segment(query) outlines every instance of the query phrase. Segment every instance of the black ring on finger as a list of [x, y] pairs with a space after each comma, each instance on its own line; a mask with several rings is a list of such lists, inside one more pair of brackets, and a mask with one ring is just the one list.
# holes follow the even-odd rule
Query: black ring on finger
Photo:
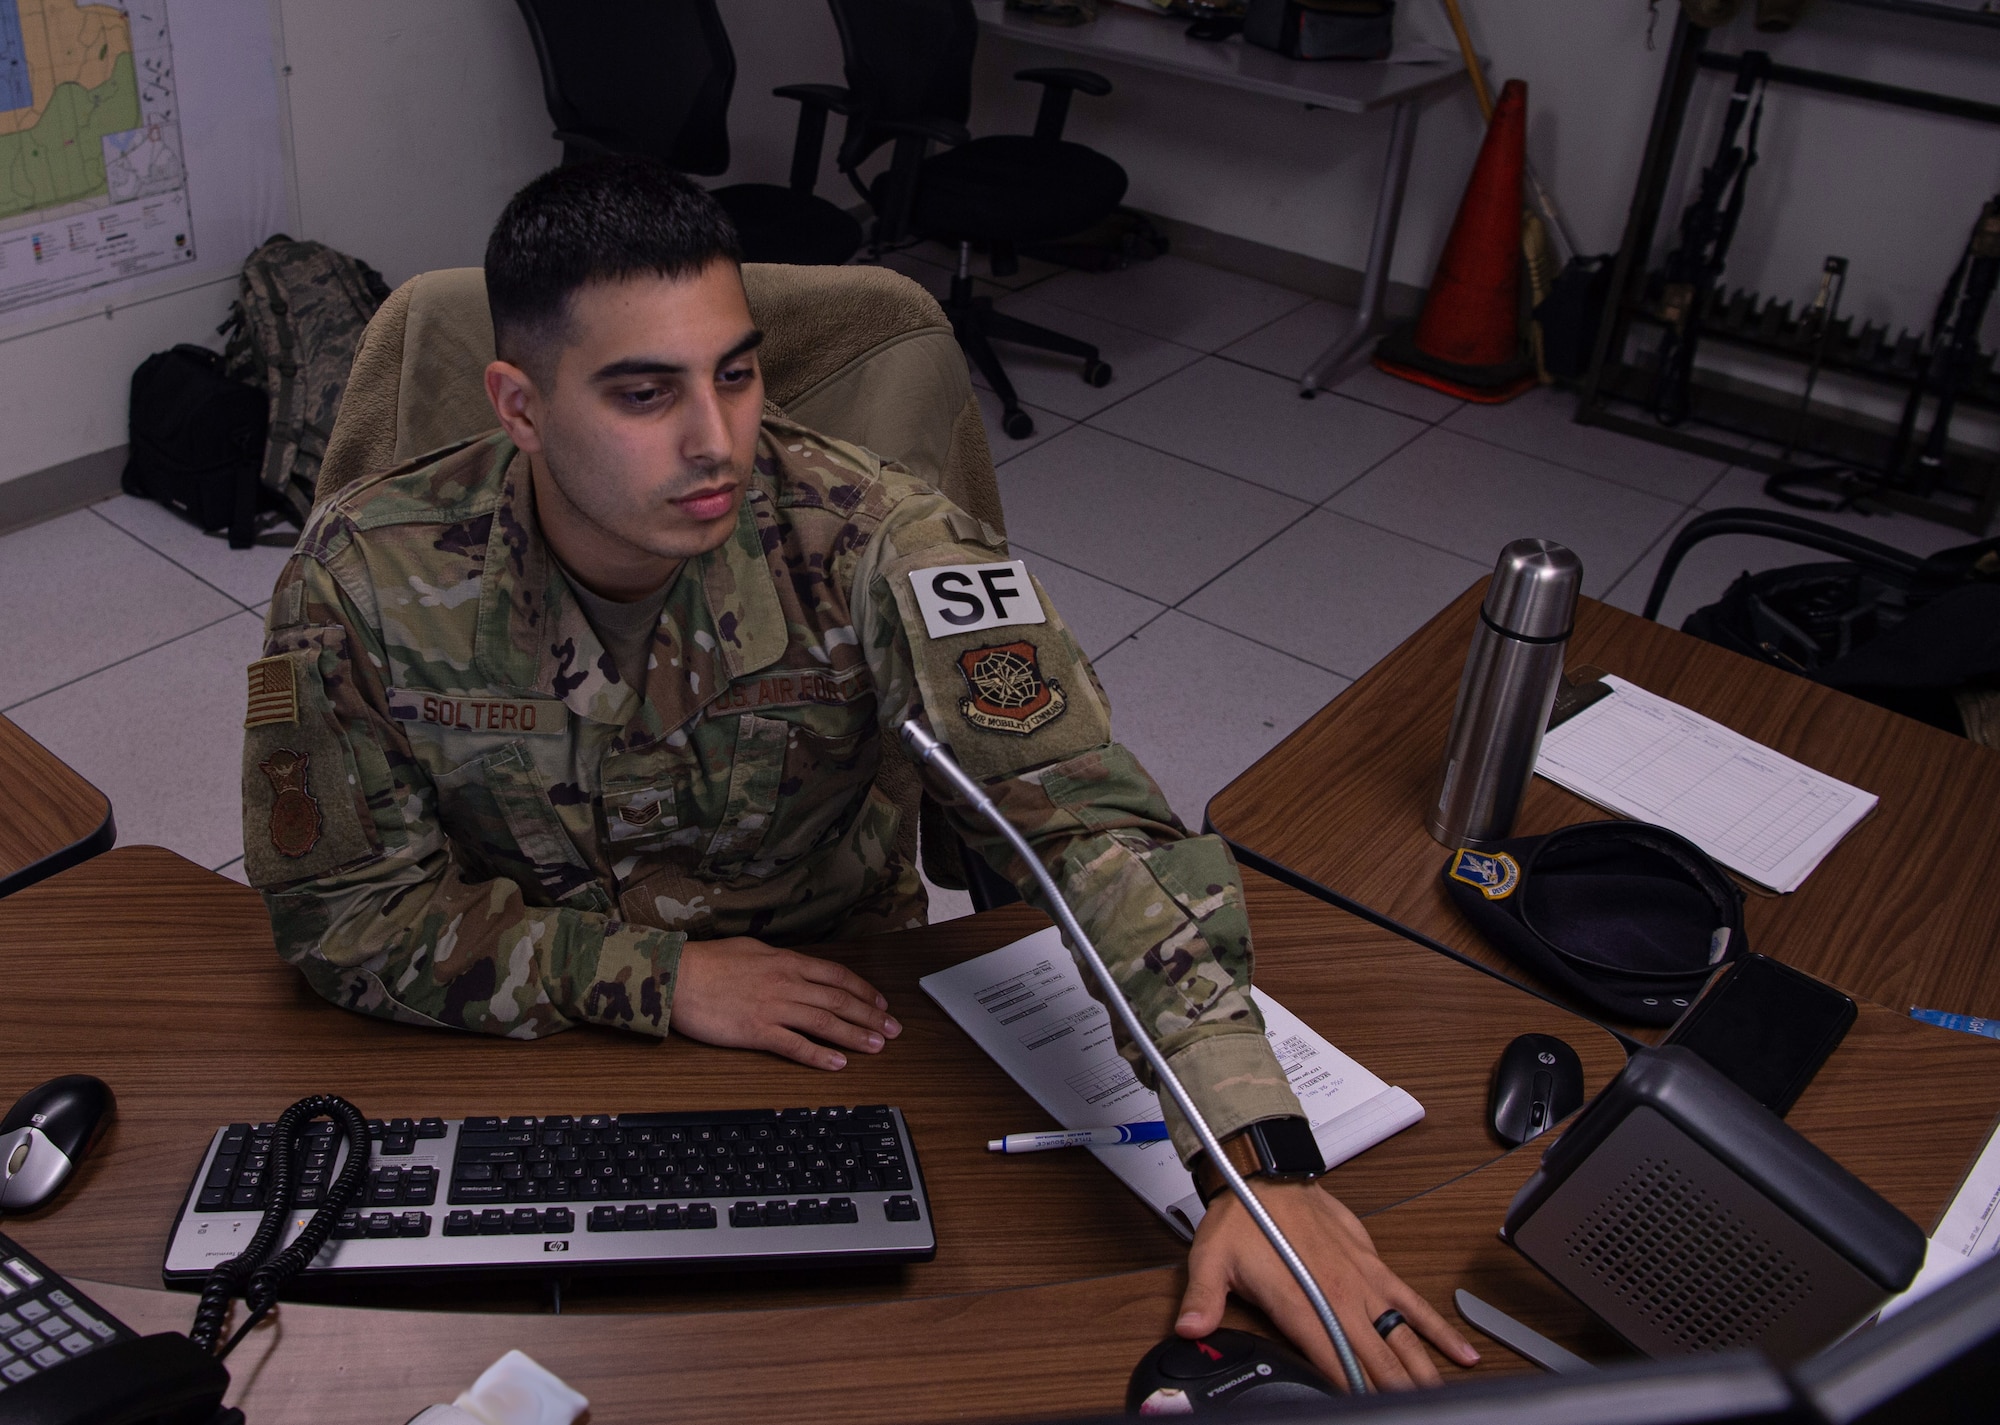
[[1379, 1336], [1385, 1339], [1396, 1329], [1407, 1324], [1406, 1319], [1400, 1311], [1392, 1308], [1375, 1319], [1372, 1326]]

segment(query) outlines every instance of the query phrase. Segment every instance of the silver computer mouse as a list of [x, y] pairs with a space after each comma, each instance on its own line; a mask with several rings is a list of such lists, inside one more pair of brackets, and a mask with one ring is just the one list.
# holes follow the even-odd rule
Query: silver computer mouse
[[113, 1115], [115, 1099], [106, 1083], [90, 1075], [67, 1075], [49, 1081], [23, 1095], [0, 1121], [0, 1212], [19, 1213], [33, 1211], [50, 1201], [107, 1127]]

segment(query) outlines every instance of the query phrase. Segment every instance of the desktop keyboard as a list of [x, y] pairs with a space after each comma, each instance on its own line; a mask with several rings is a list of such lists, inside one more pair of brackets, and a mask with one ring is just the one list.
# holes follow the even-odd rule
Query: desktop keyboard
[[[909, 1132], [899, 1109], [877, 1106], [744, 1111], [370, 1120], [370, 1164], [363, 1185], [306, 1275], [478, 1271], [692, 1270], [745, 1265], [809, 1267], [843, 1262], [929, 1260], [936, 1252], [929, 1207]], [[195, 1284], [248, 1243], [268, 1202], [274, 1125], [235, 1123], [216, 1130], [176, 1220], [163, 1269], [168, 1284]], [[333, 1123], [319, 1119], [302, 1131], [287, 1242], [301, 1229], [339, 1173], [348, 1149]]]

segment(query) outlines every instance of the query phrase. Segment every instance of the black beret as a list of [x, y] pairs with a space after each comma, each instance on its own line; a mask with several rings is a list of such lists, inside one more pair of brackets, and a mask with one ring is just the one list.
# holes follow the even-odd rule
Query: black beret
[[1442, 870], [1451, 899], [1487, 940], [1522, 968], [1615, 1018], [1648, 1025], [1671, 1025], [1697, 996], [1711, 973], [1747, 952], [1740, 889], [1702, 850], [1669, 830], [1639, 822], [1611, 820], [1574, 825], [1543, 836], [1500, 841], [1483, 848], [1459, 848]]

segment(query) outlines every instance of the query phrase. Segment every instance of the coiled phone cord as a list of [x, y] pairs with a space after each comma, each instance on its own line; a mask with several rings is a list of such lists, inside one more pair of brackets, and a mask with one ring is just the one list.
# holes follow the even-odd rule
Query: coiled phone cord
[[[281, 1287], [309, 1265], [329, 1236], [341, 1213], [363, 1182], [370, 1158], [367, 1122], [355, 1106], [334, 1094], [308, 1095], [281, 1113], [273, 1130], [269, 1204], [246, 1250], [213, 1269], [204, 1287], [188, 1336], [200, 1348], [225, 1358], [274, 1305]], [[305, 1124], [321, 1117], [332, 1118], [341, 1129], [349, 1152], [323, 1203], [291, 1245], [265, 1261], [280, 1240], [291, 1213], [290, 1203], [297, 1162], [296, 1135]], [[221, 1350], [215, 1350], [234, 1296], [244, 1296], [247, 1317]]]

